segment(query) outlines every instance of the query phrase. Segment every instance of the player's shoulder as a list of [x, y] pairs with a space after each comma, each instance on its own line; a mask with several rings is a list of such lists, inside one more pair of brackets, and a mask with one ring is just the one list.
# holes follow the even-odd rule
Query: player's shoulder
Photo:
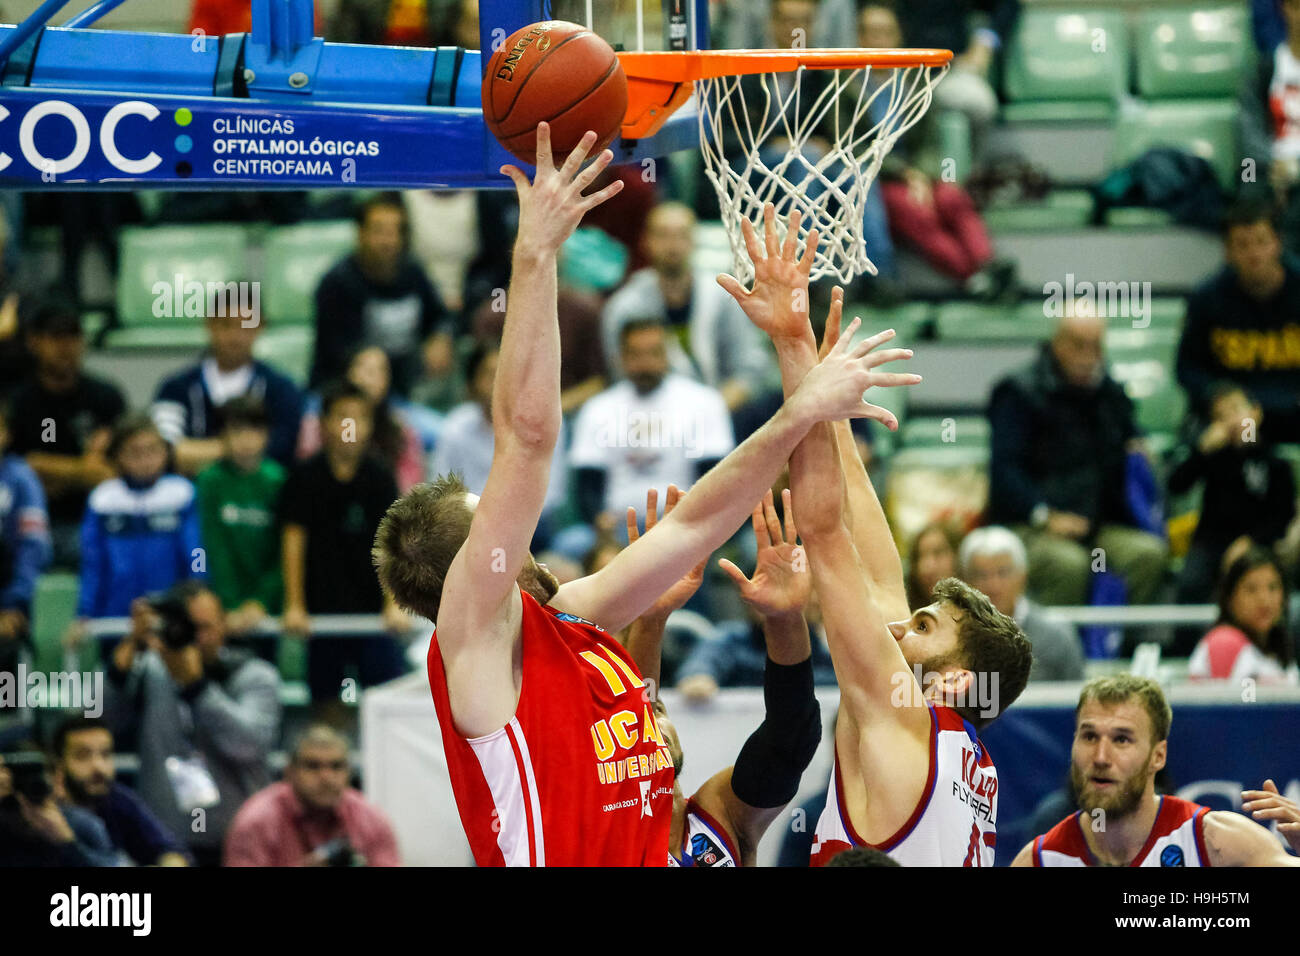
[[1242, 814], [1234, 811], [1215, 811], [1201, 806], [1200, 833], [1207, 865], [1220, 867], [1227, 866], [1284, 865], [1289, 859], [1278, 841], [1269, 830]]

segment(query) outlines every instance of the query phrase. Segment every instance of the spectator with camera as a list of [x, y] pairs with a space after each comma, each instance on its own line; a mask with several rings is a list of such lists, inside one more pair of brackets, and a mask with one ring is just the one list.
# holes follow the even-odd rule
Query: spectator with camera
[[141, 796], [166, 827], [187, 840], [188, 849], [199, 865], [217, 865], [224, 833], [244, 800], [271, 780], [266, 758], [279, 739], [281, 716], [279, 673], [268, 662], [226, 646], [225, 616], [217, 596], [199, 582], [185, 582], [169, 591], [132, 604], [132, 629], [114, 650], [107, 668], [104, 717], [115, 736], [133, 739], [140, 757], [138, 785]]
[[350, 785], [349, 745], [343, 736], [326, 725], [310, 726], [295, 743], [284, 778], [251, 796], [238, 813], [225, 839], [224, 866], [400, 866], [396, 837], [385, 814]]
[[29, 751], [8, 762], [0, 754], [0, 867], [106, 867], [118, 865], [105, 827], [96, 817], [74, 806], [61, 805], [56, 798], [43, 755]]
[[104, 825], [115, 851], [135, 865], [188, 866], [189, 860], [184, 847], [135, 792], [115, 779], [114, 742], [112, 733], [101, 719], [75, 716], [64, 721], [56, 731], [53, 748], [55, 774], [54, 787], [64, 800], [96, 816]]
[[1167, 480], [1170, 492], [1180, 494], [1203, 482], [1203, 493], [1199, 519], [1178, 583], [1178, 600], [1185, 603], [1204, 603], [1213, 588], [1216, 573], [1230, 544], [1244, 536], [1269, 548], [1282, 540], [1296, 512], [1295, 480], [1289, 464], [1280, 458], [1265, 434], [1264, 410], [1241, 385], [1225, 381], [1211, 388], [1207, 404], [1211, 420], [1194, 443], [1188, 447]]
[[1029, 681], [1076, 681], [1084, 678], [1084, 657], [1080, 640], [1072, 626], [1032, 600], [1025, 594], [1028, 566], [1026, 550], [1020, 538], [1005, 527], [989, 526], [972, 530], [962, 542], [959, 553], [959, 568], [962, 579], [985, 593], [998, 611], [1015, 619], [1033, 646], [1033, 660]]

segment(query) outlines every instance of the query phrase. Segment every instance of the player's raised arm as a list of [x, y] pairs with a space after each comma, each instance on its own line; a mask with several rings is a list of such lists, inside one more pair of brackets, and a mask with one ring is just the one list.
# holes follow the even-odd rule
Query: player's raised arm
[[470, 736], [501, 728], [514, 711], [518, 694], [513, 663], [520, 632], [521, 601], [516, 580], [530, 556], [529, 545], [544, 503], [553, 451], [560, 429], [560, 342], [557, 314], [557, 252], [588, 210], [618, 192], [620, 181], [588, 197], [582, 194], [613, 157], [607, 149], [583, 170], [582, 165], [596, 138], [590, 131], [558, 170], [552, 162], [549, 127], [543, 122], [537, 132], [537, 171], [532, 184], [516, 166], [502, 167], [517, 188], [520, 210], [505, 321], [492, 400], [494, 456], [482, 495], [473, 512], [467, 538], [448, 569], [436, 626], [458, 729]]
[[[784, 244], [777, 239], [774, 205], [764, 206], [764, 240], [761, 245], [749, 221], [742, 221], [742, 229], [755, 272], [753, 287], [747, 291], [732, 275], [719, 276], [718, 283], [730, 293], [754, 324], [770, 336], [777, 354], [785, 394], [790, 395], [818, 360], [818, 351], [809, 320], [809, 279], [819, 235], [811, 229], [802, 256], [798, 255], [799, 210], [792, 211]], [[904, 619], [909, 616], [902, 563], [879, 501], [854, 444], [847, 419], [836, 423], [838, 452], [845, 479], [850, 529], [874, 595], [887, 622]], [[821, 355], [826, 355], [839, 339], [838, 311], [827, 323]], [[842, 291], [833, 294], [842, 303]]]
[[613, 633], [635, 619], [686, 572], [731, 536], [749, 511], [781, 473], [792, 450], [813, 424], [843, 418], [873, 417], [892, 420], [892, 414], [862, 401], [862, 393], [873, 384], [905, 384], [873, 372], [874, 367], [889, 358], [870, 354], [872, 343], [851, 348], [846, 341], [813, 368], [774, 416], [697, 483], [676, 510], [597, 573], [563, 585], [551, 601], [552, 607], [589, 619]]
[[783, 491], [784, 530], [778, 518], [770, 490], [751, 517], [757, 548], [756, 569], [751, 577], [727, 560], [720, 565], [738, 586], [742, 599], [761, 617], [767, 655], [764, 672], [765, 721], [749, 736], [732, 766], [712, 776], [691, 799], [734, 834], [743, 865], [754, 865], [757, 848], [763, 834], [797, 792], [802, 774], [815, 755], [821, 736], [820, 710], [815, 696], [809, 632], [802, 613], [811, 594], [811, 578], [803, 548], [799, 548], [791, 492]]

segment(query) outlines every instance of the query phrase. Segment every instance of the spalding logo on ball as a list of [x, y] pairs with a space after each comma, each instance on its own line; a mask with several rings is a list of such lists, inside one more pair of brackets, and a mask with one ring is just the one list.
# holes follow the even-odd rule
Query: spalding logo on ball
[[530, 165], [536, 161], [536, 126], [545, 120], [550, 126], [553, 158], [558, 165], [575, 148], [587, 130], [594, 130], [599, 138], [592, 154], [606, 147], [619, 132], [628, 104], [627, 79], [612, 46], [582, 25], [563, 21], [545, 21], [523, 27], [510, 36], [490, 58], [482, 86], [483, 115], [488, 128], [507, 151]]

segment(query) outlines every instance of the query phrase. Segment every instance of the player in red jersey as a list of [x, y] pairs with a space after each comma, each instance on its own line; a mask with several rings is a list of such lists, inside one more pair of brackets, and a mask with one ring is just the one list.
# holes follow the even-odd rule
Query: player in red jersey
[[[951, 578], [939, 583], [933, 604], [909, 613], [901, 563], [882, 510], [845, 424], [813, 427], [791, 456], [791, 484], [841, 694], [832, 784], [813, 848], [813, 863], [820, 864], [853, 845], [884, 850], [904, 865], [992, 865], [995, 836], [997, 779], [995, 768], [975, 732], [1013, 702], [1027, 683], [1032, 647], [1013, 620], [997, 612], [983, 594]], [[796, 255], [798, 212], [792, 213], [784, 242], [778, 238], [773, 206], [765, 207], [765, 249], [746, 222], [745, 241], [756, 272], [753, 287], [748, 291], [731, 275], [718, 280], [774, 343], [788, 395], [817, 364], [818, 353], [808, 316], [808, 278], [817, 237], [811, 232], [802, 259]], [[836, 288], [827, 325], [827, 350], [841, 347], [838, 337], [843, 294]], [[892, 329], [866, 339], [872, 349], [893, 338]], [[894, 375], [891, 384], [914, 384], [920, 376]], [[881, 354], [906, 358], [911, 352], [894, 349]]]
[[[1300, 866], [1300, 858], [1288, 855], [1280, 843], [1265, 828], [1241, 813], [1213, 810], [1170, 795], [1156, 796], [1153, 778], [1165, 766], [1172, 711], [1158, 683], [1126, 673], [1088, 681], [1079, 698], [1071, 760], [1071, 777], [1080, 810], [1024, 846], [1012, 866]], [[1244, 808], [1258, 820], [1277, 820], [1283, 837], [1300, 854], [1300, 808], [1280, 795], [1270, 779], [1261, 791], [1243, 791]]]
[[608, 150], [583, 170], [582, 164], [596, 139], [590, 131], [558, 170], [551, 159], [549, 128], [538, 125], [537, 175], [532, 183], [514, 166], [502, 167], [517, 186], [520, 210], [505, 324], [491, 409], [496, 449], [482, 498], [471, 497], [454, 477], [416, 487], [391, 507], [376, 536], [374, 558], [382, 584], [401, 606], [437, 621], [427, 666], [459, 813], [476, 859], [481, 865], [663, 865], [667, 852], [673, 773], [665, 743], [632, 660], [611, 636], [636, 619], [670, 586], [726, 540], [778, 475], [796, 444], [817, 421], [888, 414], [861, 400], [866, 387], [887, 382], [871, 370], [886, 360], [862, 346], [838, 348], [814, 369], [771, 419], [699, 481], [682, 505], [598, 572], [562, 586], [527, 550], [540, 515], [561, 420], [556, 279], [556, 253], [587, 211], [619, 190], [618, 182], [588, 197], [582, 194], [613, 157]]
[[[820, 709], [814, 693], [810, 635], [802, 613], [811, 593], [811, 579], [797, 535], [789, 490], [783, 492], [784, 530], [770, 489], [750, 516], [757, 552], [755, 573], [749, 578], [729, 560], [719, 564], [738, 586], [743, 600], [761, 618], [767, 653], [764, 677], [765, 719], [745, 742], [734, 764], [714, 774], [687, 799], [677, 780], [674, 785], [668, 864], [674, 866], [720, 867], [755, 866], [760, 838], [797, 792], [801, 776], [816, 752], [821, 736]], [[632, 628], [627, 646], [647, 680], [659, 681], [661, 644], [667, 617], [693, 595], [701, 580], [702, 564], [665, 594]], [[655, 712], [680, 775], [683, 748], [661, 700], [655, 700]], [[647, 494], [646, 531], [654, 526], [658, 494], [652, 490]], [[669, 486], [664, 511], [669, 514], [679, 499], [676, 487]], [[628, 509], [629, 540], [638, 539], [635, 510]]]

